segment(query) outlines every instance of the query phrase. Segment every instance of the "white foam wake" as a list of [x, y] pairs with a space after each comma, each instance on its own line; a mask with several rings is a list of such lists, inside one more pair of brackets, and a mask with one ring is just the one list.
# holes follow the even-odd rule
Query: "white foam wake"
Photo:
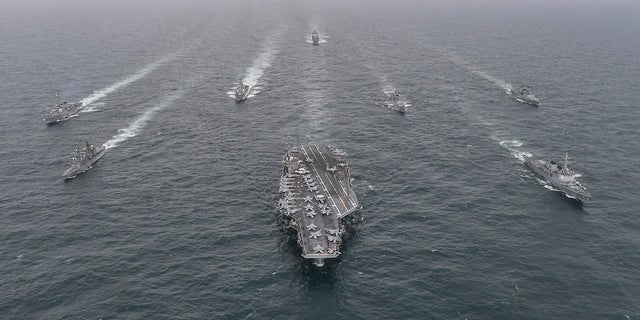
[[[501, 88], [505, 90], [506, 93], [511, 94], [512, 89], [512, 85], [501, 79], [499, 79], [483, 71], [479, 70], [475, 67], [468, 61], [452, 53], [445, 53], [451, 61], [456, 64], [483, 78], [492, 82]], [[445, 52], [449, 50], [443, 49]]]
[[499, 142], [500, 145], [504, 148], [510, 151], [510, 152], [514, 157], [523, 162], [525, 161], [526, 157], [530, 157], [532, 154], [528, 152], [524, 151], [521, 151], [515, 148], [522, 147], [523, 143], [517, 140], [504, 140]]
[[80, 112], [81, 113], [89, 113], [97, 111], [103, 106], [104, 106], [104, 102], [98, 102], [96, 103], [91, 104], [93, 105], [83, 107]]
[[[258, 82], [263, 75], [266, 69], [270, 67], [277, 50], [276, 49], [264, 51], [254, 60], [252, 65], [246, 69], [246, 73], [242, 81], [242, 82], [251, 86], [251, 90], [247, 98], [252, 98], [257, 94], [261, 92], [262, 87], [257, 86]], [[228, 91], [224, 94], [232, 98], [235, 98], [235, 91], [237, 84]]]
[[132, 83], [145, 77], [157, 68], [171, 60], [175, 54], [170, 54], [152, 63], [147, 65], [140, 70], [136, 73], [112, 85], [97, 91], [95, 91], [89, 96], [85, 98], [80, 101], [84, 107], [107, 96], [109, 94], [115, 91]]
[[270, 67], [277, 50], [272, 43], [267, 43], [264, 47], [263, 51], [253, 62], [251, 66], [246, 69], [246, 74], [243, 81], [248, 84], [255, 87], [258, 82], [263, 75], [266, 69]]
[[505, 90], [505, 92], [511, 94], [513, 88], [512, 85], [503, 80], [497, 78], [486, 73], [467, 66], [468, 69], [475, 74], [480, 76], [494, 83], [501, 88]]
[[[324, 44], [328, 42], [329, 36], [321, 36], [323, 35], [319, 36], [319, 40], [318, 43], [320, 44]], [[305, 37], [305, 41], [306, 43], [313, 44], [313, 41], [311, 36], [307, 36], [309, 37]]]
[[157, 105], [153, 107], [148, 109], [140, 116], [127, 127], [122, 129], [118, 130], [116, 135], [115, 135], [109, 140], [103, 144], [107, 150], [118, 146], [118, 144], [138, 135], [138, 134], [145, 126], [148, 121], [158, 112], [170, 105], [176, 100], [182, 97], [183, 93], [182, 92], [178, 92], [169, 96], [164, 100]]
[[[282, 30], [271, 37], [271, 39], [263, 44], [260, 54], [253, 60], [252, 65], [246, 68], [245, 76], [243, 77], [242, 82], [251, 86], [251, 91], [247, 98], [252, 98], [261, 91], [261, 87], [257, 86], [258, 82], [263, 76], [265, 71], [270, 67], [275, 56], [279, 51], [273, 38], [279, 38], [283, 32]], [[225, 93], [230, 97], [235, 98], [235, 86]]]

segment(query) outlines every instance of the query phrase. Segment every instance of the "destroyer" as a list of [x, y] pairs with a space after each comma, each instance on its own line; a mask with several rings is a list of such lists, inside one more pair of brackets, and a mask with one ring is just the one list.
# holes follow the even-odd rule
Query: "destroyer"
[[90, 169], [92, 165], [104, 155], [106, 151], [105, 146], [98, 148], [93, 145], [91, 145], [87, 142], [85, 142], [85, 146], [81, 148], [82, 147], [77, 146], [72, 156], [72, 160], [69, 168], [62, 174], [65, 179], [75, 178], [74, 177]]
[[314, 45], [319, 45], [319, 37], [318, 32], [314, 29], [312, 33], [312, 41]]
[[75, 114], [82, 108], [83, 104], [79, 102], [77, 103], [71, 103], [64, 101], [66, 102], [58, 103], [49, 111], [49, 113], [45, 115], [44, 120], [47, 124], [54, 124], [57, 122], [63, 121], [68, 119]]
[[409, 104], [400, 94], [399, 90], [394, 90], [393, 92], [389, 94], [390, 100], [387, 104], [387, 106], [391, 109], [403, 114], [407, 111]]
[[325, 259], [333, 259], [340, 255], [340, 245], [345, 228], [342, 220], [346, 216], [360, 208], [355, 194], [352, 189], [350, 175], [345, 152], [326, 145], [308, 144], [295, 147], [288, 146], [283, 163], [283, 174], [280, 180], [278, 209], [289, 221], [289, 226], [297, 231], [297, 241], [302, 249], [302, 256], [313, 261], [316, 266], [323, 266]]
[[540, 100], [531, 93], [531, 89], [530, 86], [522, 84], [520, 87], [515, 93], [515, 99], [518, 101], [528, 104], [532, 105], [537, 106], [540, 104]]
[[245, 83], [241, 80], [238, 86], [235, 90], [235, 99], [237, 102], [245, 100], [248, 96], [250, 92], [252, 87], [248, 84], [243, 84]]
[[565, 156], [565, 160], [563, 165], [561, 165], [552, 160], [540, 159], [529, 157], [525, 159], [526, 166], [534, 173], [539, 176], [552, 186], [558, 189], [567, 196], [576, 200], [581, 203], [588, 201], [591, 195], [582, 184], [575, 179], [577, 175], [567, 167], [567, 156]]

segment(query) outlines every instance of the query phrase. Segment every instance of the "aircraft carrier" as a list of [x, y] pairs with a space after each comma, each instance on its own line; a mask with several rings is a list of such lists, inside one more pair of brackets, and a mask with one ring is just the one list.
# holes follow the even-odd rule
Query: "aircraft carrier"
[[317, 144], [295, 146], [288, 146], [283, 163], [283, 174], [280, 179], [280, 198], [278, 204], [278, 208], [283, 215], [289, 219], [289, 226], [297, 231], [297, 241], [302, 249], [302, 257], [309, 259], [314, 259], [313, 263], [317, 266], [323, 266], [325, 259], [337, 258], [340, 254], [340, 245], [345, 228], [342, 220], [346, 216], [360, 208], [357, 198], [352, 188], [350, 174], [345, 152], [327, 145]]

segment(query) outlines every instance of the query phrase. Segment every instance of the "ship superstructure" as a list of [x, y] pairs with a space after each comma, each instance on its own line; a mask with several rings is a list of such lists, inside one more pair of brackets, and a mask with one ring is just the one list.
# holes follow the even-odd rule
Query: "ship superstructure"
[[80, 111], [83, 106], [83, 104], [79, 102], [77, 103], [71, 103], [64, 101], [66, 102], [57, 103], [44, 117], [44, 121], [48, 124], [54, 124], [57, 122], [63, 121], [68, 119], [75, 114]]
[[245, 100], [249, 95], [251, 91], [252, 86], [248, 84], [246, 84], [241, 80], [238, 86], [238, 87], [235, 88], [234, 92], [235, 100], [238, 102]]
[[407, 111], [409, 106], [410, 106], [409, 102], [400, 94], [399, 90], [395, 90], [392, 92], [388, 93], [390, 99], [387, 103], [387, 107], [400, 113], [403, 114]]
[[341, 150], [322, 144], [310, 144], [297, 146], [288, 146], [286, 155], [283, 161], [283, 174], [280, 179], [278, 208], [289, 221], [289, 226], [297, 231], [297, 241], [302, 249], [302, 257], [309, 259], [314, 259], [314, 265], [323, 266], [325, 259], [337, 258], [340, 254], [340, 245], [345, 228], [343, 222], [343, 218], [360, 208], [357, 198], [352, 188], [350, 174], [345, 152]]
[[576, 200], [581, 203], [584, 203], [590, 199], [591, 195], [581, 183], [576, 178], [578, 175], [573, 171], [568, 168], [568, 156], [565, 156], [564, 164], [562, 165], [552, 160], [529, 157], [525, 159], [525, 165], [533, 172], [543, 179], [552, 186], [562, 192], [567, 196]]
[[530, 86], [522, 84], [517, 91], [510, 90], [515, 95], [515, 99], [520, 102], [521, 102], [535, 106], [538, 106], [540, 103], [540, 99], [539, 99], [532, 94]]
[[104, 145], [99, 147], [92, 145], [85, 141], [85, 146], [81, 147], [77, 146], [72, 155], [71, 160], [70, 167], [62, 174], [65, 179], [75, 178], [74, 177], [90, 169], [94, 163], [100, 159], [105, 153], [106, 149]]

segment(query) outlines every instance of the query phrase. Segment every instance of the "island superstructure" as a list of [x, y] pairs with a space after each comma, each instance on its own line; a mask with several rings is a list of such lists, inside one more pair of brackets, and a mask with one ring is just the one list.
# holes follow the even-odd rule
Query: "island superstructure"
[[302, 249], [302, 257], [309, 259], [313, 259], [316, 266], [324, 266], [324, 260], [338, 257], [340, 253], [341, 236], [345, 230], [343, 218], [360, 208], [357, 197], [352, 188], [350, 174], [345, 152], [327, 145], [319, 144], [310, 144], [297, 146], [287, 146], [286, 154], [283, 163], [283, 174], [280, 179], [278, 210], [289, 220], [289, 226], [297, 231], [297, 241]]

